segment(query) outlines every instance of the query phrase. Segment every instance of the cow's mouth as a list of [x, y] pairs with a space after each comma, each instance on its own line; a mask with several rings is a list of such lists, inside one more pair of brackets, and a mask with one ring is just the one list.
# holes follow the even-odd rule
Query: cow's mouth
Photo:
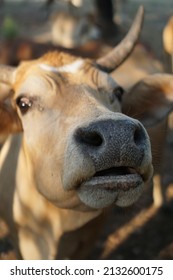
[[120, 167], [114, 167], [100, 171], [96, 172], [93, 177], [89, 179], [82, 183], [78, 189], [78, 193], [81, 200], [87, 205], [93, 208], [103, 208], [108, 206], [114, 203], [121, 206], [128, 206], [137, 200], [142, 191], [144, 183], [144, 180], [141, 174], [134, 168], [122, 166]]
[[130, 188], [134, 188], [138, 186], [141, 183], [142, 179], [141, 175], [133, 168], [129, 167], [115, 167], [97, 172], [95, 174], [88, 182], [92, 183], [99, 184], [104, 188], [111, 191], [111, 190], [120, 189], [124, 191], [128, 191]]

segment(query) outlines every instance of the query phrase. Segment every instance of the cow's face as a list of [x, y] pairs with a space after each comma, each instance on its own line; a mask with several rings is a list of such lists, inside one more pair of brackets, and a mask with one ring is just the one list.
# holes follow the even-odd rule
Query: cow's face
[[[121, 206], [127, 206], [133, 203], [141, 193], [152, 172], [150, 146], [147, 134], [141, 123], [121, 113], [121, 99], [122, 91], [106, 72], [109, 73], [119, 66], [131, 52], [138, 38], [141, 28], [144, 8], [140, 7], [130, 30], [124, 40], [109, 53], [95, 61], [77, 59], [64, 53], [50, 53], [37, 60], [22, 64], [15, 69], [7, 66], [0, 65], [0, 81], [7, 83], [14, 89], [13, 102], [15, 110], [10, 111], [10, 106], [4, 97], [0, 107], [0, 113], [8, 117], [8, 123], [15, 121], [15, 125], [9, 125], [11, 133], [21, 127], [23, 131], [23, 149], [27, 164], [39, 192], [56, 205], [60, 207], [69, 208], [80, 210], [102, 209], [114, 204]], [[2, 130], [7, 131], [7, 126], [1, 121]]]
[[[152, 172], [150, 146], [147, 134], [141, 123], [121, 113], [121, 100], [122, 90], [112, 79], [109, 75], [101, 71], [90, 62], [78, 59], [68, 57], [68, 64], [50, 66], [46, 57], [33, 63], [25, 63], [20, 66], [16, 73], [14, 89], [14, 104], [16, 104], [18, 115], [22, 124], [25, 150], [33, 169], [34, 176], [38, 190], [48, 199], [59, 207], [71, 208], [80, 210], [101, 209], [114, 204], [121, 206], [127, 206], [133, 203], [140, 195]], [[53, 56], [55, 62], [57, 53]]]

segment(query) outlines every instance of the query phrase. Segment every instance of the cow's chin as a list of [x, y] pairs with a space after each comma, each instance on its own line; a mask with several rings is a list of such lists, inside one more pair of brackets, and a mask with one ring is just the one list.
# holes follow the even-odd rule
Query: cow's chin
[[112, 205], [116, 205], [122, 207], [126, 207], [132, 205], [139, 197], [142, 193], [144, 188], [144, 180], [140, 173], [138, 173], [135, 169], [124, 167], [118, 168], [110, 168], [110, 169], [98, 172], [91, 178], [82, 183], [77, 189], [78, 194], [81, 201], [86, 205], [92, 208], [96, 209], [100, 209], [108, 207]]

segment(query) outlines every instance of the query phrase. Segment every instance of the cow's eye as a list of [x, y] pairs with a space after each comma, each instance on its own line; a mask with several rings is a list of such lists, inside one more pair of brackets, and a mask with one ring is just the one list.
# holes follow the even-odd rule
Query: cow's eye
[[123, 101], [122, 100], [122, 96], [124, 92], [124, 89], [121, 87], [117, 87], [113, 90], [110, 100], [112, 104], [115, 100], [115, 98], [118, 99], [119, 102]]
[[18, 99], [17, 97], [16, 103], [20, 110], [22, 114], [25, 114], [32, 106], [32, 102], [29, 98], [25, 97], [19, 97]]

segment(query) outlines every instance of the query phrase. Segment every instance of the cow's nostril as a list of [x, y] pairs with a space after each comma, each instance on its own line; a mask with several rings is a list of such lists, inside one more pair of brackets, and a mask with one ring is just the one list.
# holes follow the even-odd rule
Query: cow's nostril
[[143, 132], [143, 129], [139, 126], [137, 126], [134, 133], [134, 144], [135, 142], [136, 146], [140, 146], [145, 138], [145, 136]]
[[78, 129], [77, 134], [77, 139], [80, 143], [85, 144], [88, 146], [98, 147], [102, 145], [103, 141], [102, 136], [98, 133], [100, 132], [94, 131], [90, 131], [83, 129]]

